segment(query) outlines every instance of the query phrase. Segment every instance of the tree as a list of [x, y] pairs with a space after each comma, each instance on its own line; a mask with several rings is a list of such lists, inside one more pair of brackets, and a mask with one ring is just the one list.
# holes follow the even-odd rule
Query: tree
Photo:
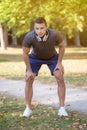
[[[82, 13], [84, 9], [87, 8], [87, 4], [86, 4], [87, 2], [86, 2], [83, 4], [82, 5], [83, 1], [81, 0], [70, 0], [62, 1], [64, 0], [60, 1], [62, 0], [56, 1], [56, 0], [49, 3], [51, 4], [46, 5], [49, 7], [48, 12], [50, 14], [48, 14], [51, 20], [50, 19], [50, 23], [51, 21], [55, 21], [55, 25], [53, 22], [53, 27], [55, 28], [59, 27], [57, 28], [61, 28], [59, 29], [64, 31], [62, 32], [66, 32], [68, 34], [69, 38], [72, 38], [74, 36], [73, 33], [74, 30], [77, 30], [77, 32], [82, 31], [83, 27], [84, 19], [84, 15], [82, 15], [81, 11]], [[76, 41], [76, 45], [79, 45], [80, 43], [80, 39]], [[80, 37], [76, 38], [77, 39]], [[77, 36], [76, 34], [75, 36]]]
[[2, 25], [1, 23], [0, 25], [0, 37], [1, 49], [3, 50], [7, 49], [8, 40], [7, 31], [7, 27]]
[[[54, 27], [54, 28], [64, 32], [64, 33], [69, 35], [67, 36], [72, 39], [73, 35], [74, 30], [77, 30], [77, 32], [82, 31], [84, 26], [86, 22], [87, 12], [87, 0], [83, 1], [84, 0], [56, 0], [58, 1], [54, 0], [36, 0], [13, 0], [15, 1], [9, 0], [2, 0], [0, 4], [0, 21], [1, 25], [3, 23], [10, 29], [15, 28], [16, 30], [16, 35], [19, 36], [24, 33], [28, 32], [31, 25], [31, 24], [36, 17], [40, 16], [44, 16], [47, 20], [50, 26]], [[76, 43], [77, 45], [79, 44], [77, 43]]]

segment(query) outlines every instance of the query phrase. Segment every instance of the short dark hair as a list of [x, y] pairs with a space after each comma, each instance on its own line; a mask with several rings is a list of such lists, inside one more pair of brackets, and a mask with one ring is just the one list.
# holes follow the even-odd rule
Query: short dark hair
[[34, 24], [37, 23], [42, 24], [40, 23], [45, 23], [46, 26], [47, 24], [46, 20], [42, 17], [39, 17], [35, 19]]

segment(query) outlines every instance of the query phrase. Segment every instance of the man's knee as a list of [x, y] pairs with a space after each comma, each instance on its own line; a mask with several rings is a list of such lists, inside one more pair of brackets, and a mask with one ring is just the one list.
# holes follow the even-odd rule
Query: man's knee
[[64, 82], [64, 78], [63, 75], [54, 75], [57, 81], [60, 83]]
[[64, 82], [64, 78], [62, 77], [60, 78], [56, 78], [57, 82], [59, 83], [63, 83]]
[[33, 84], [34, 80], [34, 78], [28, 78], [26, 81], [27, 84], [31, 86]]

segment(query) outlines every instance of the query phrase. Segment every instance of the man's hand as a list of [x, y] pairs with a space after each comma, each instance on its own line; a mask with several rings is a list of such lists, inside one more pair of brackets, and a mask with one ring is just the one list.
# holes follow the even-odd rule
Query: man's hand
[[58, 63], [55, 68], [54, 70], [56, 70], [56, 68], [60, 69], [58, 70], [64, 73], [64, 68], [62, 64], [60, 63]]
[[26, 73], [26, 81], [29, 80], [34, 80], [35, 76], [35, 74], [31, 71], [28, 70]]
[[57, 79], [62, 79], [62, 77], [64, 73], [64, 68], [62, 64], [60, 62], [55, 68], [53, 74], [55, 75]]

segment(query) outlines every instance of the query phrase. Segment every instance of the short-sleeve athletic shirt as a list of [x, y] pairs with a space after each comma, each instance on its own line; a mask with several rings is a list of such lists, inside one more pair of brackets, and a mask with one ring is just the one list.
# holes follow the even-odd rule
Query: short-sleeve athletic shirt
[[36, 34], [34, 30], [30, 32], [27, 33], [24, 38], [23, 42], [23, 46], [29, 48], [31, 48], [32, 46], [33, 49], [31, 53], [39, 59], [46, 60], [47, 59], [51, 59], [55, 54], [56, 56], [57, 52], [55, 48], [55, 46], [60, 44], [63, 40], [63, 39], [59, 32], [55, 30], [51, 29], [48, 29], [48, 37], [46, 41], [38, 41], [37, 37], [36, 39]]

